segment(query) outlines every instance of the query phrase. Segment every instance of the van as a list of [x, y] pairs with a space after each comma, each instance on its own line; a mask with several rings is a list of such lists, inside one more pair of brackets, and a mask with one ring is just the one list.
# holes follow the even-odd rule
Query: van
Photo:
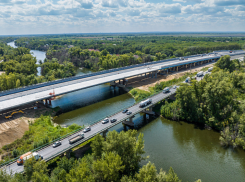
[[171, 90], [169, 89], [171, 88], [167, 87], [163, 89], [163, 93], [167, 93]]
[[204, 75], [204, 72], [202, 71], [196, 74], [198, 75], [195, 76], [199, 77]]

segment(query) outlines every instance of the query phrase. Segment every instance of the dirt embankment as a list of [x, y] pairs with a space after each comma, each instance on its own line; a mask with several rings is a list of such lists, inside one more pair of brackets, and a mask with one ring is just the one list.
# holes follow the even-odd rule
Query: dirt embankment
[[[33, 122], [34, 120], [38, 118], [42, 115], [46, 115], [48, 114], [55, 115], [55, 112], [50, 108], [45, 107], [43, 104], [38, 104], [38, 108], [36, 109], [35, 110], [33, 105], [27, 105], [20, 108], [18, 109], [20, 110], [24, 112], [25, 113], [20, 112], [14, 113], [11, 118], [7, 119], [6, 120], [5, 116], [9, 116], [15, 111], [8, 111], [10, 112], [0, 114], [0, 147], [1, 149], [4, 145], [9, 144], [22, 137], [25, 132], [29, 129], [29, 122]], [[1, 161], [1, 157], [0, 155], [0, 159]]]
[[4, 71], [0, 71], [0, 75], [6, 72], [4, 72]]
[[196, 67], [190, 70], [190, 69], [176, 72], [168, 74], [169, 75], [157, 75], [157, 78], [152, 78], [147, 75], [147, 77], [143, 76], [139, 76], [131, 77], [126, 80], [128, 80], [127, 87], [131, 87], [139, 89], [146, 91], [149, 91], [149, 87], [153, 87], [158, 83], [171, 80], [175, 78], [179, 78], [183, 76], [188, 72], [190, 73], [198, 72], [203, 68], [207, 67], [211, 67], [214, 65], [212, 64], [207, 64], [203, 66]]

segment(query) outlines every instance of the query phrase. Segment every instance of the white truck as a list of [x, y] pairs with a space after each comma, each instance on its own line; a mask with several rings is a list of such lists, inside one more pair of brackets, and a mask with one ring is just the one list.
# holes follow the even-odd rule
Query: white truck
[[213, 67], [209, 67], [211, 68], [208, 68], [208, 72], [211, 72], [213, 69]]
[[199, 77], [203, 76], [204, 74], [204, 72], [202, 71], [200, 72], [198, 72], [196, 76]]
[[167, 87], [163, 89], [163, 93], [167, 93], [171, 90], [169, 89], [171, 88]]
[[152, 103], [152, 99], [147, 99], [147, 100], [140, 102], [139, 108], [140, 106], [141, 108], [147, 106], [147, 105]]
[[191, 81], [190, 77], [187, 77], [185, 81], [186, 83], [190, 83]]

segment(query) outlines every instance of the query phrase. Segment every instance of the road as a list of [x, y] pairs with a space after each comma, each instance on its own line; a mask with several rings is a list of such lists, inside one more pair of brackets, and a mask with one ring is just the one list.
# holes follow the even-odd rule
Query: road
[[199, 56], [199, 57], [188, 58], [188, 60], [181, 60], [183, 61], [175, 60], [156, 64], [149, 66], [142, 66], [135, 68], [113, 72], [81, 79], [63, 83], [53, 85], [30, 90], [0, 97], [0, 111], [2, 111], [19, 106], [25, 104], [45, 99], [52, 97], [49, 95], [55, 91], [55, 96], [61, 95], [78, 90], [87, 88], [98, 85], [125, 78], [156, 71], [163, 69], [174, 67], [191, 63], [198, 62], [204, 60], [218, 59], [220, 57], [214, 56], [202, 56], [204, 57]]
[[[110, 82], [134, 76], [157, 71], [163, 69], [184, 65], [191, 63], [196, 63], [205, 60], [212, 60], [216, 59], [216, 60], [220, 58], [220, 56], [214, 55], [207, 55], [203, 56], [197, 55], [181, 61], [177, 58], [169, 61], [165, 60], [165, 62], [153, 62], [152, 65], [135, 65], [136, 67], [131, 68], [117, 71], [114, 71], [109, 73], [105, 73], [75, 80], [73, 80], [61, 83], [48, 86], [42, 87], [7, 95], [0, 96], [0, 112], [6, 110], [20, 106], [26, 104], [31, 103], [52, 97], [50, 94], [54, 91], [56, 96], [62, 95], [71, 92], [83, 89]], [[0, 93], [0, 94], [1, 95], [7, 92]], [[245, 54], [245, 51], [241, 52]]]
[[[116, 118], [118, 122], [112, 123], [110, 123], [102, 124], [102, 120], [97, 123], [91, 126], [91, 131], [88, 132], [84, 134], [85, 138], [71, 145], [68, 140], [73, 137], [77, 135], [78, 133], [82, 133], [82, 131], [72, 135], [62, 140], [62, 145], [54, 149], [51, 145], [37, 152], [42, 155], [46, 161], [51, 159], [61, 154], [70, 149], [71, 149], [80, 144], [91, 138], [97, 134], [99, 134], [108, 129], [120, 123], [130, 117], [131, 117], [136, 114], [160, 101], [176, 92], [176, 89], [171, 88], [169, 93], [163, 94], [165, 93], [160, 93], [156, 95], [151, 97], [153, 103], [144, 108], [140, 108], [138, 103], [128, 108], [128, 110], [132, 112], [132, 114], [130, 115], [123, 114], [122, 112], [117, 113], [109, 118], [109, 119]], [[14, 173], [18, 173], [23, 172], [24, 169], [23, 166], [18, 166], [16, 161], [10, 165], [4, 167], [9, 174], [11, 170]]]

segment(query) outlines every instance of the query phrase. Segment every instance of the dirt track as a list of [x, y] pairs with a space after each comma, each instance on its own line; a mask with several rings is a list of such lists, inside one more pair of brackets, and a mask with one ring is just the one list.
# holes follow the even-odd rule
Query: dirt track
[[11, 143], [17, 139], [21, 138], [25, 132], [29, 129], [29, 125], [28, 121], [32, 122], [33, 121], [37, 118], [39, 118], [42, 114], [44, 115], [52, 112], [52, 110], [40, 104], [39, 106], [40, 108], [34, 110], [33, 106], [29, 105], [20, 109], [23, 110], [24, 114], [22, 113], [18, 113], [14, 114], [12, 118], [8, 119], [5, 118], [5, 116], [9, 116], [12, 112], [6, 114], [0, 115], [0, 148], [1, 148], [5, 145]]
[[213, 66], [213, 64], [207, 64], [203, 66], [196, 67], [190, 70], [185, 70], [169, 74], [168, 76], [166, 75], [158, 75], [156, 79], [155, 77], [153, 78], [149, 77], [139, 76], [132, 77], [127, 79], [128, 81], [127, 87], [131, 87], [136, 88], [147, 91], [149, 91], [149, 87], [151, 87], [155, 86], [156, 83], [158, 83], [171, 80], [175, 78], [178, 78], [184, 76], [187, 72], [192, 73], [200, 71], [202, 68], [209, 67]]

